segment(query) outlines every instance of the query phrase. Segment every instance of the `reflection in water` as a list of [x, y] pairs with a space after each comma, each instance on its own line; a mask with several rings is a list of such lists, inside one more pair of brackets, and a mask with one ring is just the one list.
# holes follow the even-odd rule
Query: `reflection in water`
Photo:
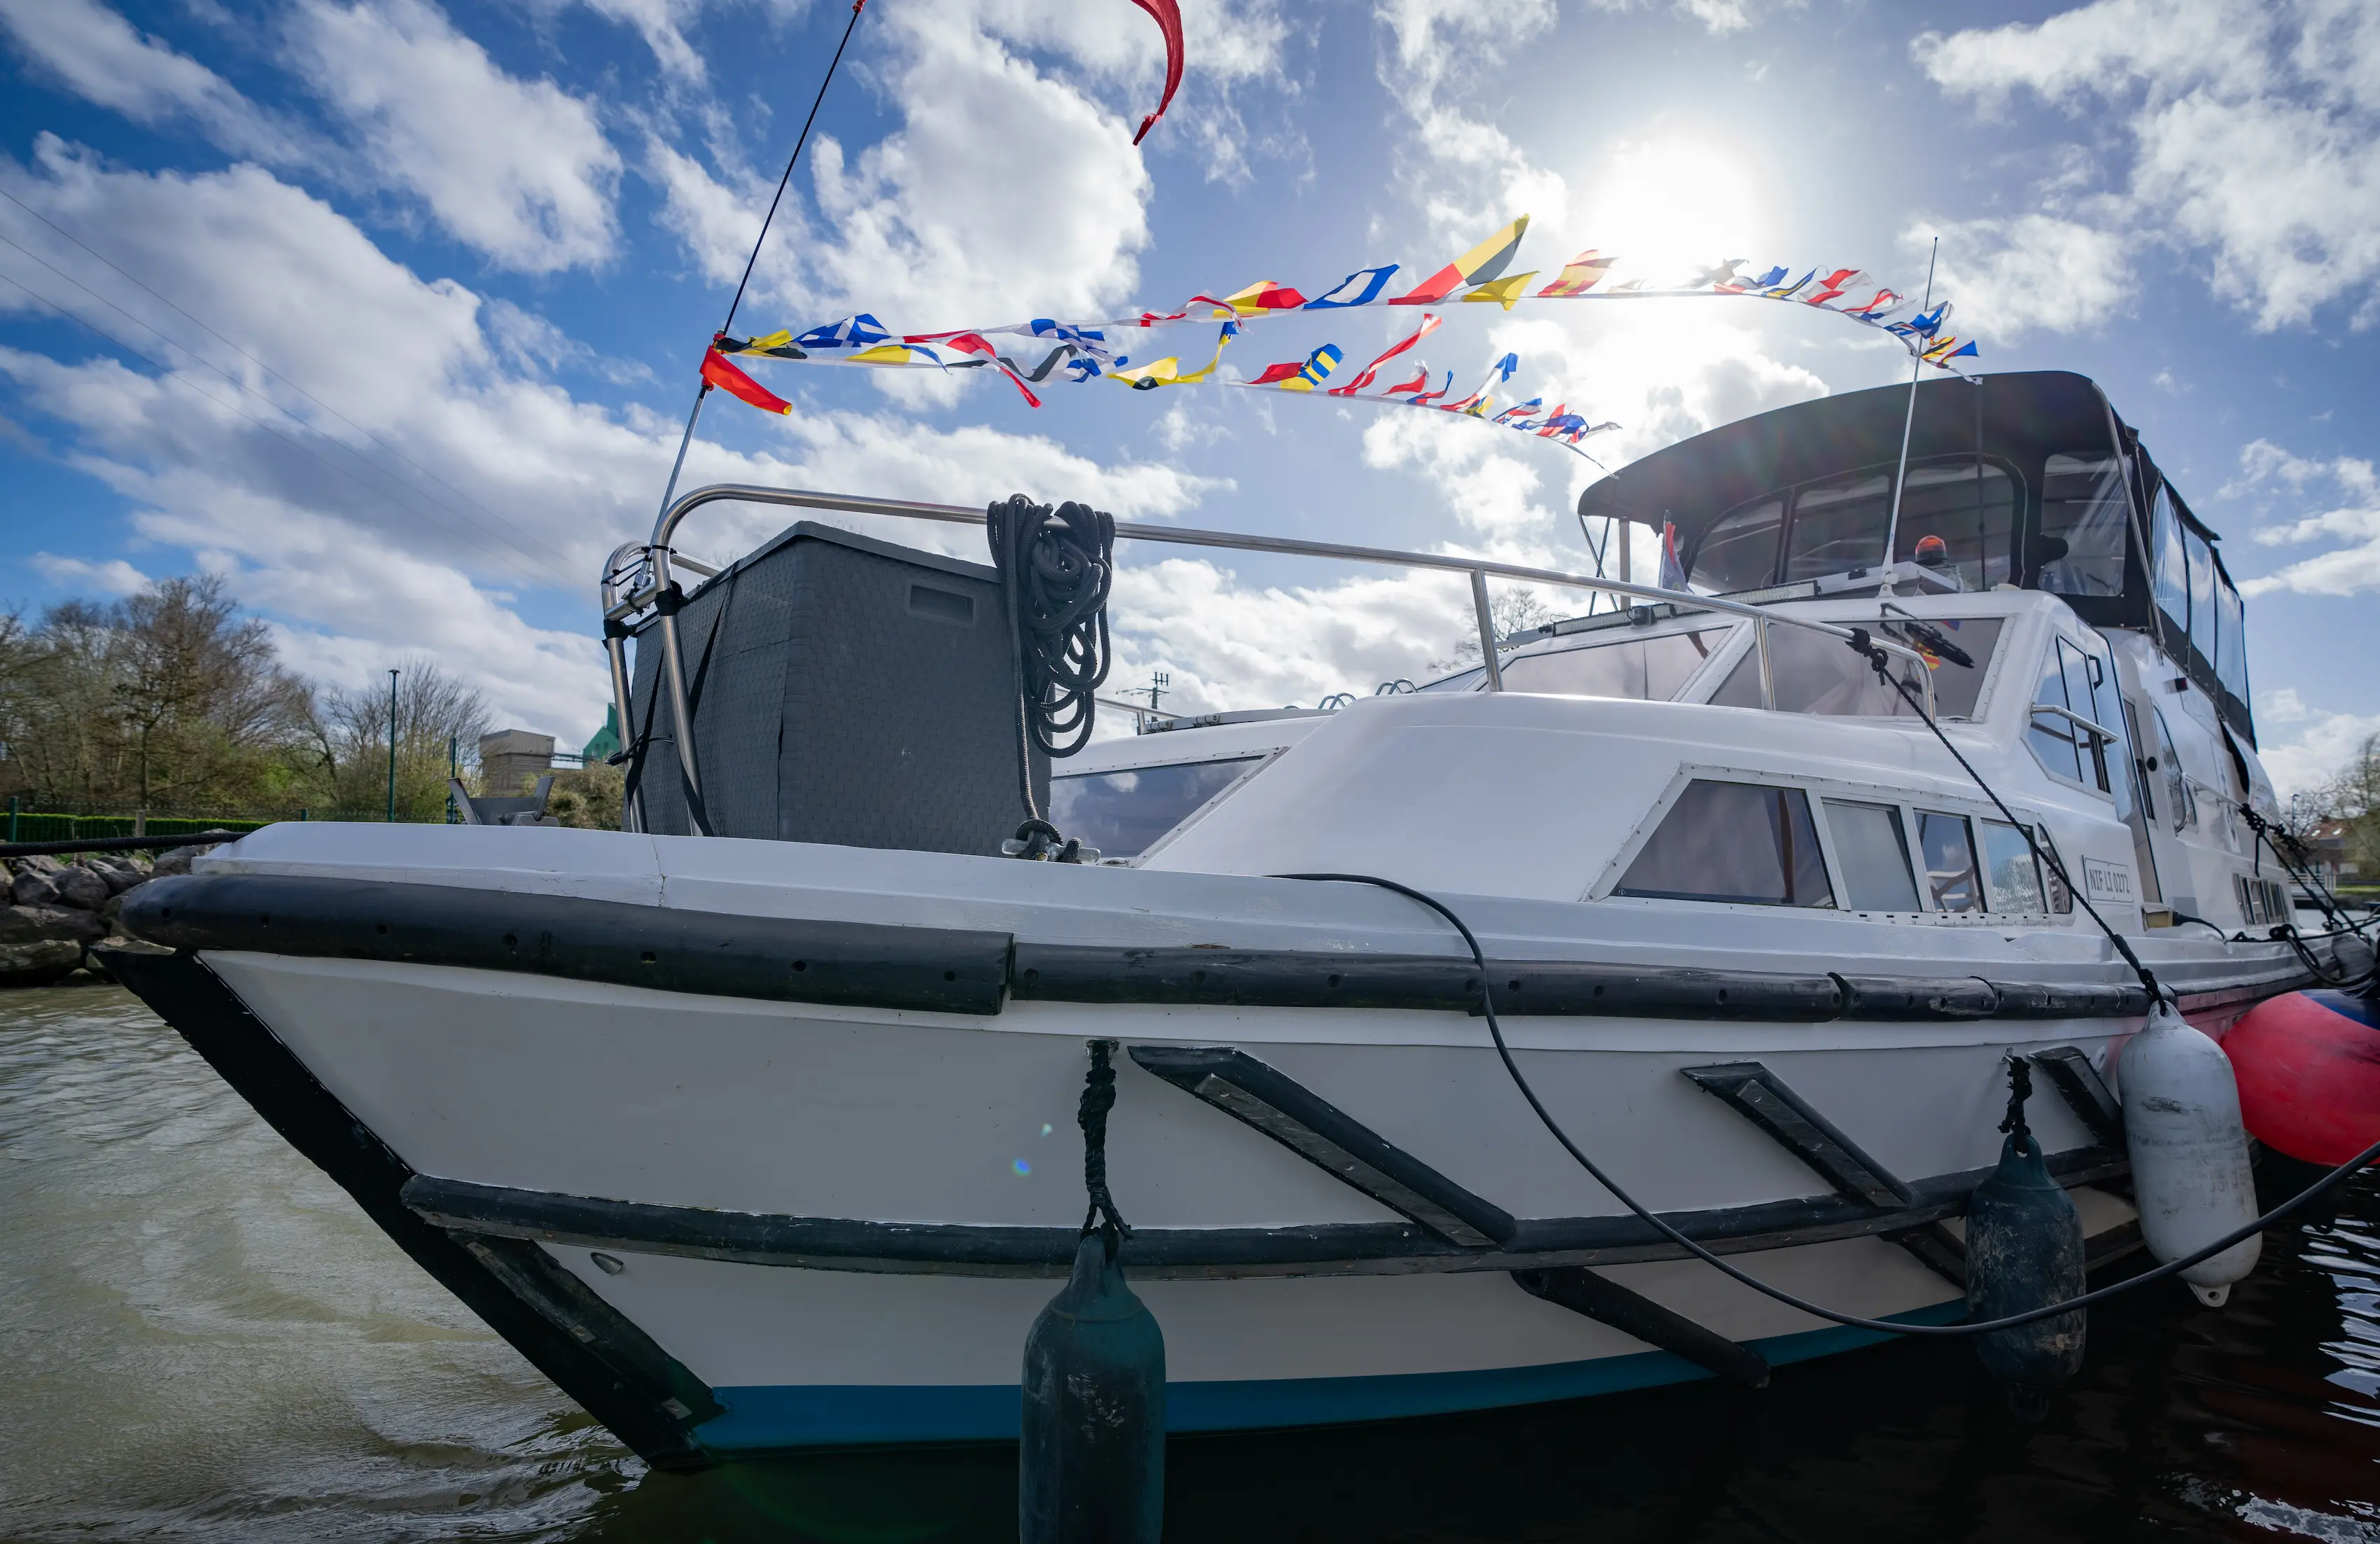
[[[825, 1456], [677, 1476], [649, 1473], [410, 1263], [127, 994], [89, 986], [0, 996], [0, 1521], [7, 1538], [386, 1539], [528, 1538], [638, 1543], [803, 1539], [863, 1544], [1013, 1538], [1014, 1450]], [[2380, 1539], [2380, 1181], [2367, 1175], [2334, 1207], [2268, 1238], [2265, 1265], [2216, 1313], [2168, 1283], [2094, 1314], [2085, 1372], [2041, 1426], [2015, 1422], [1963, 1345], [1898, 1345], [1783, 1370], [1766, 1392], [1698, 1385], [1536, 1411], [1286, 1435], [1179, 1441], [1169, 1451], [1171, 1540], [1832, 1540]], [[2265, 1175], [2269, 1199], [2309, 1176], [2294, 1167]]]

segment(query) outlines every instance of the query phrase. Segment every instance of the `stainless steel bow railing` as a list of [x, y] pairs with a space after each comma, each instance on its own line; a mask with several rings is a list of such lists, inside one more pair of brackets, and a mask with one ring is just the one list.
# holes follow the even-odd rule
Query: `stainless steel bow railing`
[[[1764, 708], [1775, 706], [1768, 629], [1786, 625], [1849, 641], [1851, 627], [1718, 598], [1624, 581], [1467, 557], [1117, 520], [1118, 539], [1330, 559], [1467, 574], [1469, 577], [1488, 691], [1503, 690], [1487, 579], [1497, 577], [1575, 588], [1747, 619], [1754, 624]], [[707, 504], [734, 502], [982, 526], [988, 517], [981, 508], [739, 484], [714, 484], [688, 492], [662, 511], [649, 543], [624, 543], [607, 557], [601, 584], [607, 652], [624, 742], [634, 744], [625, 648], [628, 617], [668, 598], [674, 565], [706, 577], [719, 571], [673, 551], [672, 541], [686, 517]], [[658, 674], [668, 700], [678, 761], [688, 796], [689, 821], [701, 835], [700, 788], [674, 604], [660, 604], [658, 622], [662, 654]], [[1922, 653], [1878, 636], [1872, 641], [1916, 666], [1929, 719], [1937, 712], [1931, 679]], [[642, 829], [641, 812], [630, 814]]]

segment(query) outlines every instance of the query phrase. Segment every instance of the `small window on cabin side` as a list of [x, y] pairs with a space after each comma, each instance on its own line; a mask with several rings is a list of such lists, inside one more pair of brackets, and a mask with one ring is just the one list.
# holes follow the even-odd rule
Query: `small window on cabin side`
[[1725, 594], [1763, 588], [1774, 582], [1783, 516], [1783, 501], [1772, 498], [1730, 512], [1713, 524], [1697, 545], [1688, 580], [1689, 588], [1706, 594]]
[[[2058, 636], [2045, 655], [2027, 736], [2038, 761], [2054, 775], [2112, 794], [2107, 759], [2114, 746], [2076, 720], [2099, 724], [2094, 689], [2109, 675], [2107, 664]], [[2129, 814], [2129, 790], [2119, 802]]]
[[2123, 460], [2107, 453], [2061, 453], [2049, 456], [2044, 465], [2041, 532], [2034, 556], [2041, 590], [2078, 596], [2116, 596], [2122, 592], [2127, 529], [2131, 511]]
[[2186, 553], [2178, 516], [2173, 507], [2168, 491], [2160, 483], [2154, 504], [2153, 538], [2156, 559], [2153, 589], [2158, 609], [2168, 620], [2169, 638], [2180, 640], [2188, 637], [2190, 623], [2190, 590]]
[[2059, 915], [2070, 915], [2073, 908], [2073, 897], [2070, 890], [2061, 876], [2062, 861], [2046, 827], [2036, 826], [2034, 831], [2042, 853], [2042, 875], [2050, 912]]
[[1900, 809], [1892, 806], [1829, 799], [1823, 803], [1850, 909], [1865, 911], [1913, 912], [1919, 909]]
[[1531, 693], [1669, 701], [1726, 638], [1727, 627], [1643, 638], [1623, 638], [1565, 650], [1524, 654], [1502, 663], [1501, 676], [1506, 690]]
[[1626, 896], [1815, 907], [1835, 906], [1805, 793], [1799, 789], [1698, 779], [1688, 785], [1632, 863], [1614, 894]]
[[[1916, 716], [1905, 698], [1876, 677], [1866, 659], [1832, 636], [1791, 626], [1770, 627], [1770, 666], [1776, 711], [1841, 716]], [[1972, 663], [1961, 665], [1939, 654], [1926, 673], [1932, 677], [1937, 715], [1947, 718], [1972, 717], [2003, 624], [2000, 618], [1928, 619], [1922, 626], [1968, 657]], [[1755, 639], [1708, 701], [1717, 706], [1762, 707], [1759, 652]], [[1934, 654], [1928, 638], [1898, 620], [1871, 625], [1890, 639]], [[1925, 699], [1916, 664], [1897, 659], [1893, 667], [1921, 702]]]
[[1964, 817], [1932, 811], [1918, 812], [1921, 852], [1933, 905], [1946, 913], [1977, 911], [1985, 909], [1968, 820]]
[[1261, 758], [1242, 759], [1153, 766], [1106, 772], [1056, 775], [1050, 782], [1050, 821], [1111, 859], [1136, 857], [1236, 783], [1257, 764]]
[[2249, 699], [2249, 683], [2246, 668], [2243, 604], [2239, 592], [2226, 577], [2218, 572], [2216, 602], [2220, 617], [2216, 668], [2219, 681], [2228, 694], [2244, 703]]
[[2192, 647], [2208, 670], [2213, 670], [2217, 652], [2217, 614], [2215, 601], [2216, 575], [2212, 554], [2204, 540], [2194, 531], [2184, 529], [2184, 543], [2188, 551], [2191, 605], [2190, 636]]
[[1990, 910], [1997, 912], [2040, 913], [2046, 909], [2041, 873], [2023, 832], [2012, 824], [1988, 820], [1981, 822], [1984, 868]]
[[2163, 779], [2168, 820], [2171, 829], [2178, 833], [2197, 824], [2195, 801], [2168, 726], [2161, 710], [2152, 709], [2157, 734], [2157, 753]]

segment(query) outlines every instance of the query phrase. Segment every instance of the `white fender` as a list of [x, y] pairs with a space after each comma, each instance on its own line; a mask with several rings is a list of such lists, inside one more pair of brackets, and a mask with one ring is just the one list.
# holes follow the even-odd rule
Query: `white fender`
[[[2236, 1082], [2228, 1059], [2214, 1040], [2188, 1026], [2169, 1003], [2158, 1002], [2143, 1031], [2123, 1046], [2118, 1065], [2120, 1095], [2140, 1224], [2147, 1249], [2161, 1263], [2181, 1258], [2252, 1221], [2259, 1214]], [[2261, 1254], [2261, 1235], [2253, 1235], [2180, 1273], [2203, 1303], [2215, 1307], [2224, 1305], [2231, 1284], [2250, 1274]]]

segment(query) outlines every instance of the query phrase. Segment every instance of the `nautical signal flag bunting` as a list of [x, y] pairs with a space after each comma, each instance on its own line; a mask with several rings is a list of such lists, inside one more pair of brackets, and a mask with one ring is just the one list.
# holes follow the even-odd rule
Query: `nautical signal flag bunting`
[[[1524, 301], [1633, 301], [1696, 297], [1757, 299], [1822, 310], [1896, 338], [1922, 363], [1955, 372], [1980, 355], [1976, 343], [1949, 332], [1949, 302], [1922, 310], [1856, 267], [1754, 265], [1735, 258], [1679, 276], [1631, 271], [1622, 256], [1590, 248], [1569, 260], [1550, 281], [1531, 289], [1539, 271], [1512, 272], [1530, 223], [1525, 213], [1397, 293], [1401, 263], [1389, 262], [1358, 269], [1315, 293], [1269, 278], [1220, 292], [1197, 292], [1175, 310], [1103, 320], [1036, 319], [931, 333], [897, 333], [866, 311], [795, 334], [790, 329], [746, 339], [717, 335], [703, 359], [702, 380], [767, 412], [788, 413], [792, 407], [730, 361], [729, 356], [867, 368], [997, 369], [1031, 407], [1042, 406], [1034, 388], [1049, 382], [1114, 381], [1143, 392], [1207, 382], [1457, 413], [1577, 447], [1580, 439], [1615, 425], [1591, 424], [1562, 404], [1544, 413], [1541, 397], [1500, 407], [1491, 395], [1513, 377], [1520, 361], [1507, 353], [1472, 395], [1449, 401], [1452, 372], [1432, 392], [1430, 370], [1415, 358], [1397, 365], [1395, 384], [1379, 385], [1382, 368], [1412, 352], [1440, 322], [1435, 312], [1352, 375], [1331, 383], [1346, 355], [1337, 342], [1303, 343], [1305, 352], [1242, 379], [1220, 370], [1223, 349], [1249, 325], [1278, 326], [1281, 318], [1390, 306], [1492, 302], [1509, 312]], [[1157, 330], [1187, 323], [1220, 324], [1212, 353], [1203, 365], [1185, 369], [1178, 353], [1143, 362], [1134, 357]], [[1164, 95], [1142, 133], [1162, 114], [1179, 81], [1180, 19], [1172, 0], [1133, 0], [1158, 20], [1167, 38], [1170, 66]]]

